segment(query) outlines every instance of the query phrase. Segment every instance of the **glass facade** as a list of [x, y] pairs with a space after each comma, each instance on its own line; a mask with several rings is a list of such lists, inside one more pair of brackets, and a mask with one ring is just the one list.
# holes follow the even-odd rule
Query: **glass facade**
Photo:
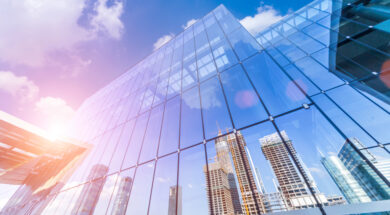
[[[390, 1], [320, 0], [310, 4], [255, 35], [250, 34], [223, 5], [218, 7], [85, 101], [74, 118], [72, 136], [90, 145], [69, 176], [59, 180], [61, 188], [48, 190], [38, 198], [30, 199], [33, 203], [7, 203], [0, 214], [166, 214], [170, 215], [213, 214], [337, 214], [389, 214], [390, 208], [390, 89]], [[38, 188], [31, 192], [42, 192]]]

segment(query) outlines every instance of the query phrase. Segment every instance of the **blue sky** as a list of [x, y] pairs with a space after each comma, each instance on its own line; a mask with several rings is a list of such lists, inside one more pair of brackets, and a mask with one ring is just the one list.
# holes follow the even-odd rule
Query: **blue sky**
[[25, 0], [17, 1], [5, 0], [0, 3], [0, 50], [0, 105], [0, 109], [46, 129], [55, 129], [61, 127], [60, 123], [70, 118], [85, 99], [99, 89], [117, 77], [134, 64], [150, 54], [157, 45], [168, 40], [174, 35], [180, 33], [191, 21], [202, 17], [220, 4], [224, 4], [240, 21], [250, 29], [254, 27], [264, 27], [278, 20], [283, 16], [306, 5], [311, 0], [295, 1], [238, 1], [180, 1], [176, 0], [154, 1], [76, 0], [67, 1], [63, 0], [52, 1], [48, 0]]

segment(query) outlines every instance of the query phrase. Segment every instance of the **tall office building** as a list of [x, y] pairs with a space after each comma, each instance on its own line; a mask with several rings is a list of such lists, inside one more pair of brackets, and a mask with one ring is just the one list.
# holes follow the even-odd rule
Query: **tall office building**
[[[171, 186], [169, 189], [169, 196], [168, 211], [168, 215], [182, 215], [182, 190], [181, 186]], [[176, 206], [177, 204], [177, 208]]]
[[89, 182], [83, 185], [83, 188], [79, 195], [75, 205], [72, 210], [72, 214], [76, 215], [84, 215], [93, 214], [100, 195], [106, 181], [106, 177], [104, 177], [108, 170], [107, 166], [101, 164], [97, 164], [92, 167], [88, 176]]
[[370, 202], [371, 200], [370, 198], [349, 170], [345, 166], [343, 162], [337, 156], [333, 155], [332, 156], [324, 157], [320, 160], [329, 174], [335, 182], [338, 187], [345, 197], [348, 202], [351, 203]]
[[[390, 188], [383, 180], [373, 168], [367, 162], [367, 161], [371, 162], [374, 166], [378, 162], [374, 155], [367, 149], [360, 150], [360, 154], [355, 149], [365, 148], [363, 144], [356, 138], [349, 138], [344, 144], [341, 149], [338, 155], [339, 158], [344, 165], [347, 170], [351, 173], [360, 186], [366, 193], [371, 200], [372, 201], [381, 200], [390, 198]], [[379, 170], [378, 172], [383, 175]]]
[[115, 196], [112, 197], [114, 202], [113, 203], [113, 209], [112, 214], [115, 215], [125, 215], [126, 213], [127, 204], [130, 197], [130, 193], [132, 184], [133, 181], [131, 177], [122, 177], [118, 176], [120, 177], [118, 183], [118, 190]]

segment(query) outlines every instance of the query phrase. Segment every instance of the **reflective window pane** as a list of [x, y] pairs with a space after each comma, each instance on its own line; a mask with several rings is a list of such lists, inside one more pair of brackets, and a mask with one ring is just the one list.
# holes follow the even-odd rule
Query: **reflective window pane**
[[[380, 142], [385, 143], [390, 142], [390, 137], [387, 132], [390, 121], [390, 117], [388, 113], [387, 113], [355, 91], [351, 87], [347, 85], [335, 89], [328, 92], [327, 94], [342, 108], [355, 120], [364, 128], [370, 133]], [[365, 110], [363, 115], [361, 112], [362, 109]]]
[[266, 106], [272, 115], [277, 115], [300, 106], [304, 103], [309, 103], [305, 96], [294, 83], [293, 81], [289, 79], [270, 57], [264, 52], [263, 52], [244, 62], [244, 66], [247, 70], [248, 74], [264, 102]]
[[236, 128], [240, 128], [256, 122], [258, 122], [267, 118], [267, 115], [262, 106], [259, 99], [256, 94], [251, 85], [240, 65], [239, 65], [232, 68], [221, 74], [221, 79], [226, 95], [228, 103], [233, 119]]
[[178, 191], [177, 200], [182, 202], [182, 206], [178, 208], [177, 214], [191, 214], [196, 211], [197, 214], [208, 214], [208, 205], [206, 187], [206, 178], [205, 174], [208, 171], [205, 171], [206, 163], [205, 154], [203, 144], [195, 147], [185, 150], [180, 153], [179, 170], [179, 179], [177, 191]]
[[146, 112], [138, 117], [136, 121], [132, 136], [128, 147], [126, 153], [125, 158], [122, 165], [122, 169], [127, 168], [133, 166], [137, 163], [138, 159], [138, 156], [141, 148], [144, 135], [149, 115], [149, 112]]
[[153, 161], [140, 166], [136, 169], [134, 181], [131, 192], [130, 198], [127, 206], [126, 215], [135, 214], [147, 214], [149, 200], [151, 189], [154, 169], [155, 165]]
[[181, 197], [181, 193], [177, 192], [178, 191], [177, 182], [177, 168], [178, 158], [177, 153], [169, 156], [162, 158], [157, 162], [156, 167], [156, 171], [154, 177], [153, 187], [152, 194], [150, 202], [149, 210], [149, 214], [153, 215], [168, 214], [166, 215], [176, 214], [176, 204], [179, 208], [182, 204], [182, 199], [177, 197]]
[[139, 163], [144, 163], [142, 162], [148, 161], [155, 158], [157, 155], [157, 150], [159, 141], [161, 126], [164, 108], [164, 105], [159, 105], [151, 110], [151, 112], [143, 141], [141, 155], [140, 153]]
[[116, 183], [115, 188], [112, 194], [109, 207], [107, 209], [107, 214], [117, 214], [124, 215], [126, 212], [126, 210], [130, 196], [133, 183], [134, 176], [134, 172], [135, 168], [131, 168], [133, 169], [128, 169], [121, 172], [118, 176]]
[[252, 55], [256, 52], [260, 50], [261, 48], [257, 42], [251, 34], [247, 31], [241, 27], [235, 31], [228, 35], [228, 37], [232, 45], [240, 60], [243, 60]]
[[205, 82], [200, 85], [201, 99], [204, 123], [205, 134], [205, 138], [208, 139], [219, 135], [228, 131], [232, 129], [232, 127], [228, 111], [226, 107], [226, 103], [219, 82], [218, 77], [215, 77]]
[[163, 122], [162, 127], [160, 140], [159, 151], [158, 153], [160, 156], [178, 150], [179, 133], [180, 111], [180, 97], [176, 97], [173, 99], [168, 101], [165, 105], [165, 109]]
[[200, 103], [198, 87], [194, 87], [188, 91], [183, 93], [181, 100], [181, 117], [180, 140], [180, 148], [184, 148], [202, 141], [203, 139], [203, 132], [201, 116], [200, 107]]

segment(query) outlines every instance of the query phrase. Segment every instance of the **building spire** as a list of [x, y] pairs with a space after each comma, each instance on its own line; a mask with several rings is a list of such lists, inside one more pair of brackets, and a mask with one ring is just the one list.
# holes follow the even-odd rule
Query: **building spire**
[[218, 136], [222, 135], [222, 134], [218, 121], [216, 121], [216, 123], [218, 130]]

